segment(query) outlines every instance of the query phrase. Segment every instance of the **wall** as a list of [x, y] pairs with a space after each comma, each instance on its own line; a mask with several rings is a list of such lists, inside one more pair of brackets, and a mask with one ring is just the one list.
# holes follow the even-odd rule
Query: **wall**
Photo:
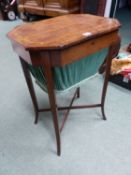
[[110, 13], [111, 6], [112, 0], [107, 0], [105, 11], [104, 17], [105, 15], [105, 17], [109, 17]]
[[[117, 4], [118, 4], [119, 0], [107, 0], [107, 3], [106, 3], [105, 15], [104, 15], [105, 17], [110, 17], [111, 16], [111, 17], [115, 17], [115, 12], [116, 12]], [[123, 0], [123, 1], [126, 1], [126, 0]], [[122, 1], [122, 0], [121, 0]]]

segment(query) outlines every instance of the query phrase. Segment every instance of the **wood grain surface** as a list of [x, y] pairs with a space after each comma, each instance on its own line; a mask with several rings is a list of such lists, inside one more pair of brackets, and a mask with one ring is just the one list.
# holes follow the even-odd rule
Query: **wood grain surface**
[[14, 29], [10, 32], [8, 33], [8, 37], [12, 40], [23, 46], [25, 49], [30, 50], [38, 50], [55, 49], [59, 49], [69, 47], [69, 46], [77, 44], [83, 41], [86, 41], [95, 37], [104, 35], [104, 34], [112, 32], [116, 30], [120, 27], [120, 23], [115, 19], [113, 19], [97, 16], [86, 14], [71, 14], [69, 15], [61, 16], [54, 18], [49, 19], [36, 22], [28, 23], [19, 26]]

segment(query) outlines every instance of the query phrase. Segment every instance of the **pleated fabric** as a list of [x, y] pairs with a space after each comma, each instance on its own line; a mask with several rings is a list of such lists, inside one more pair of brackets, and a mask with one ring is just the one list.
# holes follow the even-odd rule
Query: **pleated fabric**
[[[72, 87], [84, 80], [96, 74], [97, 73], [99, 68], [103, 62], [108, 52], [108, 48], [104, 48], [98, 52], [90, 55], [89, 56], [76, 61], [63, 67], [54, 67], [53, 70], [53, 78], [56, 92], [57, 91], [63, 91]], [[34, 77], [38, 85], [46, 92], [47, 92], [47, 87], [46, 78], [45, 76], [44, 69], [40, 67], [35, 67], [31, 65], [29, 65], [29, 69], [31, 73]]]

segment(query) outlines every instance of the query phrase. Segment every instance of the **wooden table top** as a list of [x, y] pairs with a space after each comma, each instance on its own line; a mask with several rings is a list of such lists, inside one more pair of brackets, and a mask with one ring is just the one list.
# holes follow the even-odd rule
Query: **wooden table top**
[[68, 47], [90, 39], [99, 36], [106, 34], [119, 29], [120, 25], [120, 23], [115, 19], [113, 19], [97, 16], [86, 14], [71, 14], [69, 15], [61, 16], [45, 20], [34, 22], [23, 24], [15, 28], [10, 32], [8, 33], [8, 37], [15, 42], [23, 46], [25, 49], [30, 50], [39, 50], [56, 49], [60, 49]]

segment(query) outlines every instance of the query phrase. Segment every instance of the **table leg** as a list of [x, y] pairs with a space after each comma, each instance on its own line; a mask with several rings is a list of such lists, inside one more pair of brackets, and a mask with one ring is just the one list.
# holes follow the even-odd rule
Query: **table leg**
[[20, 60], [23, 71], [27, 85], [29, 90], [32, 101], [34, 106], [35, 114], [35, 119], [34, 123], [37, 124], [38, 120], [38, 105], [34, 89], [30, 73], [28, 67], [28, 65], [21, 57]]
[[46, 78], [47, 83], [47, 87], [49, 99], [51, 110], [53, 116], [53, 120], [55, 132], [57, 145], [57, 155], [60, 156], [61, 152], [61, 146], [60, 131], [58, 121], [58, 111], [57, 107], [55, 94], [54, 89], [54, 84], [52, 72], [52, 69], [49, 57], [47, 56], [48, 57], [44, 59], [44, 64], [45, 66], [43, 67]]
[[106, 94], [108, 82], [109, 77], [110, 73], [111, 62], [113, 58], [114, 54], [114, 45], [111, 45], [109, 49], [108, 56], [107, 54], [106, 64], [105, 77], [103, 87], [101, 101], [101, 109], [103, 117], [103, 120], [106, 120], [105, 112], [104, 111], [104, 107]]

